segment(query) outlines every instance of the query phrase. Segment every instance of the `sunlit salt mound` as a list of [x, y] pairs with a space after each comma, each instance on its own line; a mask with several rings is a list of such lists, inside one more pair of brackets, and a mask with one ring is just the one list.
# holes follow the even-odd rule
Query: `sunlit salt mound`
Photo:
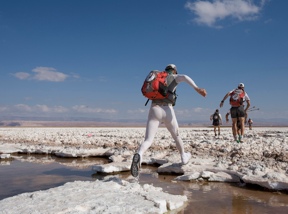
[[163, 192], [161, 188], [154, 187], [150, 185], [146, 184], [143, 186], [135, 182], [131, 183], [126, 181], [121, 180], [115, 177], [110, 177], [103, 181], [78, 181], [66, 183], [62, 186], [42, 191], [38, 191], [30, 193], [26, 193], [5, 199], [0, 201], [1, 213], [17, 214], [34, 213], [122, 213], [163, 213], [174, 210], [175, 211], [179, 211], [184, 208], [185, 202], [188, 200], [186, 196], [174, 195]]

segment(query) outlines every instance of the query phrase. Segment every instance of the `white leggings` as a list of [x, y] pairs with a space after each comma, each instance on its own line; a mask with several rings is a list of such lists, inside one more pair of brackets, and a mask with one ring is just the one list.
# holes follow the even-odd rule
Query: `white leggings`
[[163, 122], [168, 130], [171, 134], [176, 143], [176, 146], [179, 151], [181, 155], [184, 154], [183, 142], [178, 133], [178, 123], [172, 106], [160, 106], [152, 104], [150, 108], [146, 129], [145, 139], [143, 143], [141, 145], [138, 151], [138, 153], [142, 156], [143, 156], [144, 152], [151, 146], [159, 125]]

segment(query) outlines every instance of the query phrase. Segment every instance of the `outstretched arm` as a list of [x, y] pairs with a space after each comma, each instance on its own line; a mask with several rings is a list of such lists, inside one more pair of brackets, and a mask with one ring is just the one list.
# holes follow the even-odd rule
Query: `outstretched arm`
[[224, 102], [230, 94], [230, 92], [228, 92], [224, 97], [220, 103], [220, 108], [223, 106]]
[[184, 82], [185, 82], [195, 89], [198, 93], [204, 97], [208, 94], [207, 93], [205, 89], [203, 88], [199, 88], [196, 84], [189, 76], [185, 75], [177, 75], [176, 77], [176, 81], [177, 83]]

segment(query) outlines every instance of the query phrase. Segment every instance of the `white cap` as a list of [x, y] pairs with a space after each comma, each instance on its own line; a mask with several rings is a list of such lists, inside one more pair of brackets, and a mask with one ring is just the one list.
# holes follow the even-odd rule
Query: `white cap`
[[174, 64], [168, 64], [165, 69], [165, 71], [169, 70], [170, 69], [175, 69], [173, 70], [177, 71], [176, 65]]
[[244, 88], [244, 83], [239, 83], [238, 87], [243, 88]]

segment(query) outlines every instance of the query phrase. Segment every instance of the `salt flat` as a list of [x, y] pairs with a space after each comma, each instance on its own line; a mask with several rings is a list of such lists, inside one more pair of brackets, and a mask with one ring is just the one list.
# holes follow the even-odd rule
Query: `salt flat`
[[[288, 127], [256, 127], [251, 130], [246, 130], [244, 143], [235, 143], [232, 137], [231, 128], [222, 128], [220, 137], [215, 138], [212, 128], [208, 127], [191, 128], [180, 128], [180, 134], [184, 142], [185, 150], [192, 152], [192, 158], [187, 165], [181, 165], [180, 156], [168, 131], [164, 128], [159, 128], [153, 144], [150, 148], [144, 155], [142, 164], [159, 164], [158, 173], [173, 173], [178, 176], [174, 179], [180, 182], [185, 181], [202, 180], [224, 182], [238, 182], [256, 184], [271, 190], [275, 190], [288, 191], [288, 142], [287, 144], [288, 131]], [[52, 154], [62, 158], [71, 157], [103, 156], [108, 157], [113, 162], [106, 164], [93, 166], [93, 168], [96, 172], [115, 173], [123, 171], [128, 171], [131, 163], [132, 156], [144, 138], [145, 128], [95, 128], [91, 127], [83, 128], [65, 128], [61, 127], [53, 128], [26, 128], [17, 127], [13, 128], [0, 128], [0, 152], [2, 159], [12, 157], [14, 153], [18, 152], [25, 153]], [[15, 203], [21, 196], [16, 196], [9, 199], [9, 201], [5, 199], [0, 202], [1, 207], [10, 203]], [[179, 202], [179, 206], [174, 206], [175, 209], [184, 205]], [[60, 192], [65, 192], [65, 188], [58, 192], [61, 197]], [[84, 188], [79, 185], [79, 191]], [[155, 213], [164, 211], [160, 209]], [[76, 204], [70, 205], [75, 208]]]

